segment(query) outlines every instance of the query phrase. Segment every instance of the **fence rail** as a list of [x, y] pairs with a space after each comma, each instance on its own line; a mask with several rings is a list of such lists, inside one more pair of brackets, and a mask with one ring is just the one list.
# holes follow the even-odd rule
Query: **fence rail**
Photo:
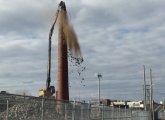
[[9, 99], [3, 99], [5, 100], [0, 100], [0, 120], [151, 120], [151, 117], [150, 112], [141, 110], [134, 110], [126, 108], [116, 108], [102, 105], [98, 106], [99, 105], [93, 105], [86, 103], [77, 102], [73, 101], [58, 101], [47, 99], [36, 99], [38, 100], [32, 99], [24, 99], [20, 100], [14, 99], [7, 100]]

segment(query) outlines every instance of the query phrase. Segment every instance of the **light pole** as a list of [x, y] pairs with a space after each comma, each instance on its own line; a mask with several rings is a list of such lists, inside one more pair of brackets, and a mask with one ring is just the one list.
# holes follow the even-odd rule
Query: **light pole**
[[99, 81], [98, 82], [98, 102], [100, 106], [100, 79], [102, 78], [102, 74], [100, 73], [98, 73], [97, 76]]

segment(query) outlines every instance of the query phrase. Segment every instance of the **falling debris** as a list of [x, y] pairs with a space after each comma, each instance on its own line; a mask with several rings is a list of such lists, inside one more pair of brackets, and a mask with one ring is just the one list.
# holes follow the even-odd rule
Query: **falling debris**
[[81, 57], [75, 57], [72, 53], [70, 49], [68, 49], [68, 59], [70, 68], [70, 72], [69, 73], [73, 75], [74, 75], [74, 79], [79, 80], [80, 80], [80, 86], [85, 87], [85, 79], [83, 75], [84, 71], [85, 73], [86, 68], [83, 63], [84, 61], [85, 60]]
[[66, 41], [65, 41], [70, 49], [70, 50], [74, 55], [74, 56], [78, 57], [76, 56], [81, 56], [81, 52], [77, 37], [75, 32], [72, 26], [69, 22], [68, 15], [67, 17], [67, 12], [65, 10], [61, 9], [59, 13], [58, 20], [59, 29], [60, 27], [63, 31], [64, 35]]

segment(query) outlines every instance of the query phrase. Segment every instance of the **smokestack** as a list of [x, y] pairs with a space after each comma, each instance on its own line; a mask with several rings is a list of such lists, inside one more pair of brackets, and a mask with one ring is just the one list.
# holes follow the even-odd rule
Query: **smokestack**
[[[60, 25], [59, 25], [58, 38], [58, 62], [57, 79], [57, 97], [56, 95], [57, 100], [69, 100], [69, 95], [68, 78], [68, 63], [67, 48], [67, 44], [63, 29], [64, 26]], [[60, 3], [61, 10], [64, 10], [66, 13], [66, 7], [64, 2], [62, 0]], [[62, 21], [59, 21], [59, 24], [61, 24]]]

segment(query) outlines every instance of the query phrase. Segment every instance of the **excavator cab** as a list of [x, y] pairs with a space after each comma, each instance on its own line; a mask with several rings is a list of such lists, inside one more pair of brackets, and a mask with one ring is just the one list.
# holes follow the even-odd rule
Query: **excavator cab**
[[55, 92], [55, 87], [54, 86], [50, 86], [49, 89], [46, 90], [46, 96], [49, 96], [47, 97], [53, 96], [53, 95]]
[[53, 96], [53, 95], [55, 92], [55, 87], [54, 86], [50, 86], [47, 90], [45, 89], [40, 89], [38, 95], [39, 93], [39, 97], [49, 97]]

